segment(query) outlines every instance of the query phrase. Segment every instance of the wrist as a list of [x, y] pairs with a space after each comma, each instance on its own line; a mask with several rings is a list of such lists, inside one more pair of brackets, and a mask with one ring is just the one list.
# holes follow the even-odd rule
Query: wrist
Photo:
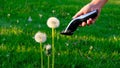
[[108, 0], [92, 0], [91, 3], [92, 4], [100, 7], [101, 9], [103, 7]]

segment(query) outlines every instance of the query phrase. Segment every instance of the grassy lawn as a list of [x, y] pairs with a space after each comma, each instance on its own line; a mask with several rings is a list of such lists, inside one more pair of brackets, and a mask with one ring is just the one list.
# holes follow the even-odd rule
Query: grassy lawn
[[[0, 55], [0, 68], [40, 68], [40, 46], [34, 39], [34, 35], [39, 31], [45, 32], [47, 35], [47, 41], [42, 45], [51, 44], [51, 30], [47, 25], [46, 23], [48, 18], [53, 16], [58, 18], [60, 21], [60, 27], [55, 30], [55, 68], [120, 68], [120, 1], [118, 0], [111, 0], [106, 4], [102, 10], [101, 14], [96, 23], [90, 26], [80, 27], [79, 28], [72, 36], [64, 36], [59, 33], [67, 26], [67, 25], [71, 19], [74, 14], [83, 6], [91, 1], [92, 0], [1, 0], [0, 3]], [[44, 53], [44, 68], [47, 68], [47, 57]], [[28, 19], [30, 17], [32, 18], [32, 22], [29, 22]]]

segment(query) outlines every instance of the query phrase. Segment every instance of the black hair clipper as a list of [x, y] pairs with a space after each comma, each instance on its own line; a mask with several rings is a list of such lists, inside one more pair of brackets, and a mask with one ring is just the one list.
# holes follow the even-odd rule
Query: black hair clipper
[[96, 17], [98, 14], [98, 10], [93, 10], [95, 11], [92, 11], [86, 14], [80, 16], [70, 21], [70, 22], [66, 28], [66, 29], [61, 32], [61, 34], [66, 35], [73, 35], [74, 31], [76, 30], [80, 23], [81, 25], [82, 22], [86, 22], [89, 18], [93, 18], [92, 19]]

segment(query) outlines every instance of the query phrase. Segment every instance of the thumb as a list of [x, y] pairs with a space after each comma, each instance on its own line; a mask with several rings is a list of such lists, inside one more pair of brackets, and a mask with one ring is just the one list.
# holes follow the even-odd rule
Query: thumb
[[85, 14], [81, 11], [78, 12], [72, 17], [73, 19], [79, 16]]

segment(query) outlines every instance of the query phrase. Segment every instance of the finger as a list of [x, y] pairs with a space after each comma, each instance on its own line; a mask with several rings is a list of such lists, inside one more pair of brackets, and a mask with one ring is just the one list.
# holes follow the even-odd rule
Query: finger
[[86, 22], [82, 22], [81, 26], [86, 26]]
[[87, 21], [87, 25], [93, 24], [92, 23], [93, 21], [90, 17]]

